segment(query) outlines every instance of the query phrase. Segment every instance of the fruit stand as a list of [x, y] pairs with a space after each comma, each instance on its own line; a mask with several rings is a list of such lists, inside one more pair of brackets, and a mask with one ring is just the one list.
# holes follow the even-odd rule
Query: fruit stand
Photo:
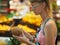
[[[12, 17], [13, 17], [13, 14], [9, 13], [9, 11], [14, 9], [9, 9], [9, 6], [8, 5], [10, 5], [8, 4], [6, 7], [7, 7], [2, 9], [1, 6], [0, 6], [0, 45], [27, 45], [24, 43], [21, 44], [20, 42], [16, 40], [15, 38], [12, 37], [12, 35], [10, 31], [12, 27], [12, 29], [15, 28], [15, 27], [22, 28], [25, 31], [31, 34], [31, 35], [35, 36], [37, 31], [37, 32], [40, 27], [42, 21], [42, 19], [40, 15], [40, 9], [39, 9], [40, 7], [39, 7], [40, 6], [39, 3], [36, 2], [34, 2], [34, 0], [31, 0], [32, 1], [32, 4], [34, 9], [33, 9], [35, 12], [31, 11], [25, 15], [20, 21], [20, 23], [17, 26], [14, 26], [14, 24], [13, 24], [14, 22]], [[0, 0], [0, 5], [1, 5], [1, 1], [7, 3], [9, 2], [9, 0], [7, 1], [6, 0], [3, 0], [4, 1]], [[57, 21], [59, 23], [58, 26], [59, 29], [60, 29], [60, 25], [59, 26], [60, 22], [59, 21], [60, 21], [60, 17], [59, 17], [59, 21]], [[53, 15], [55, 19], [58, 20], [58, 19], [55, 14]], [[5, 6], [4, 3], [3, 6]], [[3, 10], [2, 12], [1, 10]], [[18, 14], [15, 14], [18, 15]], [[4, 11], [6, 11], [4, 12]], [[35, 13], [36, 12], [36, 14]], [[34, 2], [34, 3], [33, 2]], [[54, 7], [55, 8], [55, 7]], [[2, 40], [1, 39], [2, 39]]]
[[[9, 15], [4, 15], [2, 16], [1, 14], [0, 18], [1, 16], [0, 23], [0, 36], [5, 38], [8, 37], [9, 39], [9, 41], [8, 42], [12, 45], [13, 45], [11, 41], [10, 42], [10, 37], [12, 36], [10, 33], [10, 28], [18, 27], [23, 29], [23, 30], [28, 32], [29, 33], [33, 35], [36, 35], [37, 29], [38, 27], [39, 29], [42, 19], [40, 15], [36, 15], [32, 10], [29, 14], [28, 12], [24, 18], [21, 18], [23, 19], [19, 22], [21, 23], [16, 26], [13, 26], [11, 27], [13, 20], [11, 15], [9, 18]], [[15, 39], [11, 39], [11, 40], [15, 41], [14, 40], [18, 41]], [[22, 43], [21, 45], [25, 44], [26, 43]], [[4, 42], [3, 40], [2, 42]], [[6, 41], [5, 42], [6, 44]], [[1, 43], [1, 42], [0, 41], [0, 43]], [[17, 41], [17, 43], [18, 43], [18, 42]], [[3, 45], [4, 45], [4, 44], [3, 43]], [[8, 44], [7, 43], [7, 45], [8, 45]]]
[[[6, 8], [1, 8], [1, 6], [0, 6], [0, 9], [2, 9], [0, 10], [0, 45], [27, 45], [25, 43], [20, 44], [20, 42], [18, 41], [16, 39], [12, 37], [12, 35], [10, 31], [10, 29], [16, 27], [22, 28], [25, 31], [31, 34], [30, 34], [35, 36], [37, 31], [37, 28], [40, 28], [40, 24], [41, 24], [42, 19], [41, 16], [34, 13], [33, 11], [31, 11], [25, 15], [24, 18], [22, 18], [22, 20], [20, 20], [20, 23], [17, 26], [13, 26], [11, 27], [11, 25], [13, 25], [13, 18], [12, 17], [13, 17], [13, 14], [9, 13], [9, 11], [14, 9], [9, 9], [9, 4], [8, 3], [9, 1], [3, 0], [4, 1], [0, 0], [0, 2], [2, 1], [2, 2], [5, 2], [5, 4], [7, 3], [7, 5]], [[4, 3], [3, 6], [5, 6]], [[2, 3], [0, 3], [1, 5]], [[3, 10], [2, 12], [1, 10]], [[4, 12], [4, 11], [6, 11]], [[16, 14], [17, 15], [17, 14]], [[1, 40], [2, 39], [2, 40]]]
[[[23, 20], [19, 22], [21, 23], [17, 25], [17, 27], [25, 29], [27, 32], [35, 32], [35, 34], [38, 27], [39, 29], [42, 19], [40, 15], [35, 15], [35, 14], [32, 10], [29, 14], [28, 12], [25, 17], [21, 19]], [[10, 22], [13, 22], [13, 19], [12, 18], [8, 18], [5, 16], [1, 16], [0, 23], [0, 31], [9, 31], [10, 30], [10, 26], [12, 23], [9, 25]], [[13, 25], [13, 27], [14, 27], [14, 26]]]

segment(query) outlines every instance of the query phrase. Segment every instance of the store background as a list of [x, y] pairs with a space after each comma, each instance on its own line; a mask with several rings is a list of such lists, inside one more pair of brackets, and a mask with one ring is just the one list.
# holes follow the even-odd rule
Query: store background
[[59, 34], [58, 32], [59, 37], [58, 35], [59, 38], [57, 42], [57, 45], [60, 45], [60, 4], [60, 0], [57, 0], [58, 10], [59, 13], [55, 15], [57, 16], [55, 17], [58, 17], [59, 19], [57, 20], [59, 27], [58, 29], [59, 31], [58, 30]]
[[[8, 14], [10, 10], [8, 9], [9, 8], [9, 3], [8, 2], [9, 2], [9, 0], [6, 1], [6, 0], [3, 0], [3, 3], [2, 0], [0, 0], [0, 40], [1, 42], [0, 42], [0, 45], [3, 45], [6, 44], [6, 43], [3, 44], [3, 40], [7, 41], [8, 42], [9, 41], [9, 38], [6, 38], [5, 36], [9, 37], [9, 32], [8, 31], [9, 31], [10, 27], [9, 27], [12, 24], [12, 20], [11, 17], [12, 17], [12, 14]], [[25, 22], [20, 22], [21, 24], [23, 24], [23, 25], [18, 25], [20, 27], [20, 26], [22, 27], [22, 26], [24, 27], [25, 29], [29, 29], [27, 31], [33, 34], [35, 34], [36, 33], [36, 31], [34, 31], [34, 30], [37, 30], [37, 28], [39, 28], [39, 25], [41, 25], [39, 24], [40, 23], [39, 20], [41, 20], [41, 18], [39, 18], [39, 20], [35, 22], [32, 22], [32, 21], [35, 20], [35, 19], [32, 20], [32, 19], [30, 19], [30, 21], [29, 21], [27, 19], [28, 23], [25, 23]], [[57, 7], [58, 7], [57, 10], [53, 11], [53, 13], [54, 15], [53, 15], [56, 21], [57, 27], [58, 29], [57, 45], [60, 45], [60, 0], [57, 0]], [[36, 11], [38, 15], [38, 11], [40, 11], [38, 9], [39, 8], [39, 5], [35, 2], [31, 4], [34, 5], [37, 4], [37, 8], [36, 8], [37, 11]], [[37, 15], [37, 16], [35, 16], [35, 14], [33, 12], [30, 13], [30, 15], [32, 15], [33, 14], [33, 17], [31, 16], [31, 17], [29, 16], [29, 18], [31, 18], [32, 17], [32, 18], [35, 18], [35, 17], [40, 17]], [[23, 20], [26, 21], [27, 18], [26, 17]], [[33, 30], [31, 32], [29, 30]], [[26, 26], [27, 24], [29, 27]], [[2, 16], [3, 18], [1, 18]], [[36, 25], [38, 25], [37, 27]], [[7, 31], [6, 33], [5, 31]], [[38, 22], [36, 23], [36, 22]], [[35, 24], [37, 24], [35, 25]], [[2, 39], [2, 41], [1, 40]], [[32, 0], [33, 1], [33, 0]], [[56, 1], [56, 0], [55, 0]], [[55, 4], [54, 5], [55, 5]], [[34, 8], [34, 7], [33, 7]], [[35, 16], [35, 17], [34, 16]], [[7, 17], [7, 18], [6, 18]], [[2, 20], [1, 19], [2, 19]], [[25, 20], [24, 20], [25, 19]], [[37, 20], [37, 19], [36, 19]], [[7, 22], [7, 23], [6, 23]], [[32, 24], [31, 24], [32, 23]], [[23, 26], [24, 25], [24, 26]], [[34, 28], [35, 27], [35, 28]], [[32, 32], [33, 32], [33, 33]]]

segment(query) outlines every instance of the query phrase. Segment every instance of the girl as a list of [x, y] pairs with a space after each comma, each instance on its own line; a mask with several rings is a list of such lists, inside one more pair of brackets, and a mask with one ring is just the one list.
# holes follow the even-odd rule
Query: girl
[[[35, 38], [28, 33], [22, 30], [22, 35], [24, 36], [17, 36], [13, 35], [17, 40], [22, 41], [26, 43], [28, 44], [26, 45], [35, 45], [35, 43], [33, 43], [33, 42], [37, 42], [41, 45], [55, 45], [55, 42], [57, 34], [57, 30], [55, 22], [52, 15], [52, 9], [51, 5], [52, 7], [51, 0], [41, 0], [40, 3], [40, 13], [43, 20], [41, 25], [41, 29], [38, 34], [37, 38]], [[32, 42], [30, 40], [34, 41]]]

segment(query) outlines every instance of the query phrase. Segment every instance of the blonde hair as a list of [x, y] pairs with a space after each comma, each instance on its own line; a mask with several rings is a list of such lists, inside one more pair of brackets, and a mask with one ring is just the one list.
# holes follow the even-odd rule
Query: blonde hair
[[52, 4], [51, 0], [44, 0], [46, 5], [45, 9], [47, 9], [47, 13], [50, 18], [53, 18], [52, 11]]

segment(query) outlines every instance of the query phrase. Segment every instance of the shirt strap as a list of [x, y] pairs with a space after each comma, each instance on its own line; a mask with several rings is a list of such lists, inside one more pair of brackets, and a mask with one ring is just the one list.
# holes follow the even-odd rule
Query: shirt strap
[[53, 18], [48, 18], [44, 23], [42, 26], [43, 28], [42, 27], [43, 33], [45, 36], [44, 30], [46, 23], [51, 19]]

